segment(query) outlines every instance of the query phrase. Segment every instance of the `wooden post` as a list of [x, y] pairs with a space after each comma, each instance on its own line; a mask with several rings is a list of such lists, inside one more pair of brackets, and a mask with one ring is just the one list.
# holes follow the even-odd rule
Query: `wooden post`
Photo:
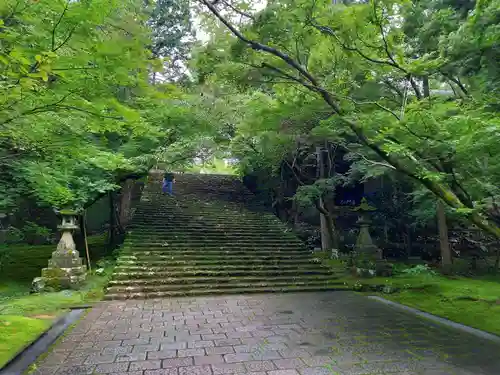
[[90, 257], [86, 231], [87, 227], [86, 222], [86, 209], [83, 213], [83, 226], [82, 230], [83, 232], [85, 245], [86, 251], [86, 255], [88, 267], [89, 272], [91, 272], [91, 262]]

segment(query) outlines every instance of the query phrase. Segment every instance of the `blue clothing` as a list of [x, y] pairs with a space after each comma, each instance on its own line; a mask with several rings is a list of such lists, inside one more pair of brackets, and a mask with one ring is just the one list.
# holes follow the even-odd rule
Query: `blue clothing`
[[162, 189], [163, 193], [167, 193], [167, 191], [169, 195], [173, 195], [173, 181], [169, 180], [171, 181], [164, 180], [163, 183]]

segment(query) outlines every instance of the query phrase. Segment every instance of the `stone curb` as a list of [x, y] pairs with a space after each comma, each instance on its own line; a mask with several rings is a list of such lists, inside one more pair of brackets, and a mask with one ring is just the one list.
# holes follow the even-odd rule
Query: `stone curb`
[[378, 296], [367, 296], [371, 299], [408, 312], [440, 324], [472, 334], [478, 337], [500, 343], [500, 336], [490, 333], [458, 323], [452, 321], [444, 318], [439, 317], [435, 315], [428, 313], [422, 311], [405, 305], [394, 302]]
[[24, 347], [7, 362], [0, 370], [0, 375], [18, 375], [23, 373], [41, 354], [45, 353], [50, 346], [65, 332], [68, 327], [80, 318], [89, 307], [83, 306], [71, 307], [69, 312], [58, 318], [51, 324], [49, 328], [42, 333], [33, 341]]

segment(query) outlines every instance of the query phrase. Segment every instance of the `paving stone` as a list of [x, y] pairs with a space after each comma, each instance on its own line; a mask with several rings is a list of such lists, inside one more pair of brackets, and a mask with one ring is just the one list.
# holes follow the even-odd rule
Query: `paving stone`
[[161, 351], [162, 350], [168, 350], [185, 349], [188, 347], [188, 343], [186, 342], [177, 342], [173, 343], [166, 343], [160, 344]]
[[302, 368], [307, 366], [301, 358], [288, 358], [286, 359], [282, 359], [274, 360], [273, 362], [279, 370], [280, 369], [289, 369]]
[[224, 355], [224, 358], [225, 362], [230, 363], [242, 362], [249, 361], [253, 359], [252, 353], [238, 353], [234, 354], [228, 354]]
[[216, 340], [227, 339], [227, 338], [226, 334], [203, 334], [201, 335], [203, 340]]
[[[98, 375], [99, 374], [103, 373], [104, 374], [120, 372], [122, 373], [127, 371], [129, 367], [129, 362], [120, 362], [122, 363], [101, 364], [96, 367], [95, 371]], [[132, 369], [130, 370], [136, 370], [134, 369], [130, 368]]]
[[[141, 301], [132, 300], [103, 303], [91, 311], [92, 316], [81, 321], [65, 341], [57, 344], [52, 353], [38, 363], [38, 375], [107, 373], [111, 374], [178, 375], [181, 368], [203, 371], [211, 370], [214, 375], [236, 374], [271, 375], [325, 375], [335, 371], [340, 375], [500, 375], [500, 345], [462, 332], [442, 327], [416, 318], [355, 294], [339, 292], [335, 293], [314, 293], [192, 298], [176, 298]], [[128, 366], [137, 366], [128, 372], [111, 368], [100, 368], [108, 372], [96, 372], [98, 366]], [[142, 368], [139, 363], [153, 363], [155, 368]], [[226, 363], [212, 363], [223, 358]]]
[[198, 349], [181, 349], [177, 351], [177, 357], [180, 357], [203, 356], [207, 353], [205, 353], [205, 349], [201, 348], [196, 348]]
[[232, 346], [223, 346], [221, 347], [206, 347], [205, 350], [207, 355], [222, 354], [220, 355], [227, 354], [231, 354], [236, 352]]
[[179, 370], [179, 375], [212, 375], [213, 373], [210, 366], [192, 366], [188, 367], [181, 367], [177, 370]]
[[241, 345], [242, 343], [240, 339], [216, 339], [215, 341], [214, 339], [215, 346], [228, 346], [237, 345]]
[[[309, 368], [300, 369], [299, 372], [300, 375], [330, 375], [334, 374], [337, 375], [329, 369], [325, 367], [307, 367]], [[343, 375], [345, 374], [340, 374]]]
[[198, 341], [188, 342], [188, 348], [200, 348], [213, 347], [215, 346], [214, 341], [208, 340], [200, 340], [202, 341]]
[[194, 363], [194, 358], [192, 357], [184, 357], [182, 358], [178, 358], [166, 359], [162, 361], [162, 368], [166, 368], [188, 366], [192, 366]]
[[132, 362], [130, 364], [130, 371], [147, 370], [158, 369], [162, 367], [161, 365], [161, 361], [159, 360], [148, 360], [144, 361], [140, 361]]
[[129, 339], [123, 340], [122, 346], [123, 345], [135, 345], [133, 346], [140, 345], [146, 345], [150, 344], [150, 343], [149, 339], [145, 339], [143, 338], [141, 339], [137, 338], [135, 339]]
[[147, 352], [135, 352], [130, 353], [122, 354], [116, 356], [116, 362], [127, 362], [138, 361], [142, 361], [146, 360], [147, 354]]
[[68, 366], [64, 366], [64, 365], [58, 369], [56, 373], [58, 375], [82, 375], [93, 374], [96, 366], [94, 365], [86, 365]]
[[58, 370], [59, 366], [51, 366], [45, 365], [41, 367], [38, 367], [37, 370], [36, 375], [55, 375]]
[[270, 361], [251, 361], [247, 362], [243, 362], [248, 371], [268, 371], [276, 369], [276, 366]]
[[100, 353], [96, 354], [92, 354], [85, 359], [84, 364], [88, 365], [101, 364], [112, 363], [114, 362], [116, 358], [116, 354], [110, 354], [102, 355]]
[[131, 353], [145, 353], [153, 351], [158, 351], [160, 347], [160, 344], [147, 344], [145, 345], [135, 345], [131, 351]]
[[222, 364], [212, 365], [212, 370], [214, 374], [215, 375], [236, 374], [241, 373], [245, 373], [248, 371], [247, 370], [243, 363], [234, 363], [230, 364]]
[[222, 355], [208, 355], [204, 356], [198, 356], [194, 357], [194, 361], [195, 365], [203, 365], [220, 364], [224, 363], [224, 359]]
[[295, 370], [275, 370], [267, 372], [267, 375], [299, 375], [299, 373]]
[[[146, 375], [178, 375], [178, 369], [176, 368], [168, 368], [168, 369], [148, 370], [144, 371], [144, 373], [141, 372], [141, 375], [143, 374]], [[125, 374], [128, 375], [129, 375], [129, 373]]]

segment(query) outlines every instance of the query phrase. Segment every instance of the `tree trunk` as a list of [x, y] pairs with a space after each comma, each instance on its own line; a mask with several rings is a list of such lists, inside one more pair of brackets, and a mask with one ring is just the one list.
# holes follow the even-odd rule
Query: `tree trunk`
[[113, 192], [110, 191], [108, 194], [109, 204], [109, 222], [108, 241], [108, 245], [111, 249], [112, 248], [116, 242], [115, 237], [115, 228], [116, 224], [115, 224], [114, 201], [114, 196]]
[[408, 259], [411, 256], [412, 252], [412, 234], [411, 230], [409, 226], [406, 226], [406, 232], [407, 242], [406, 255]]
[[110, 218], [109, 234], [108, 238], [109, 245], [112, 249], [119, 243], [120, 237], [124, 232], [120, 222], [120, 218], [117, 207], [116, 202], [116, 192], [109, 192]]
[[[331, 218], [324, 214], [320, 212], [320, 219], [321, 241], [321, 247], [323, 251], [331, 250], [333, 247], [332, 235]], [[319, 203], [324, 208], [324, 203], [321, 197]]]
[[120, 223], [122, 226], [126, 227], [130, 219], [131, 210], [131, 206], [132, 196], [134, 184], [134, 180], [128, 178], [124, 183], [122, 187], [121, 193], [119, 213]]
[[[329, 225], [329, 221], [326, 215], [319, 210], [320, 220], [321, 248], [325, 251], [333, 248], [331, 230], [332, 229]], [[325, 168], [324, 164], [323, 151], [321, 147], [317, 145], [316, 149], [317, 161], [317, 179], [325, 179]], [[319, 197], [319, 206], [325, 210], [326, 210], [324, 202], [323, 197]]]
[[423, 79], [423, 83], [422, 81], [423, 87], [423, 93], [425, 98], [429, 98], [430, 96], [429, 80], [428, 76], [424, 76]]
[[449, 242], [448, 233], [448, 229], [446, 219], [446, 214], [445, 207], [442, 201], [439, 199], [437, 202], [437, 219], [439, 231], [440, 245], [441, 258], [442, 268], [444, 273], [450, 273], [452, 265], [452, 260]]

